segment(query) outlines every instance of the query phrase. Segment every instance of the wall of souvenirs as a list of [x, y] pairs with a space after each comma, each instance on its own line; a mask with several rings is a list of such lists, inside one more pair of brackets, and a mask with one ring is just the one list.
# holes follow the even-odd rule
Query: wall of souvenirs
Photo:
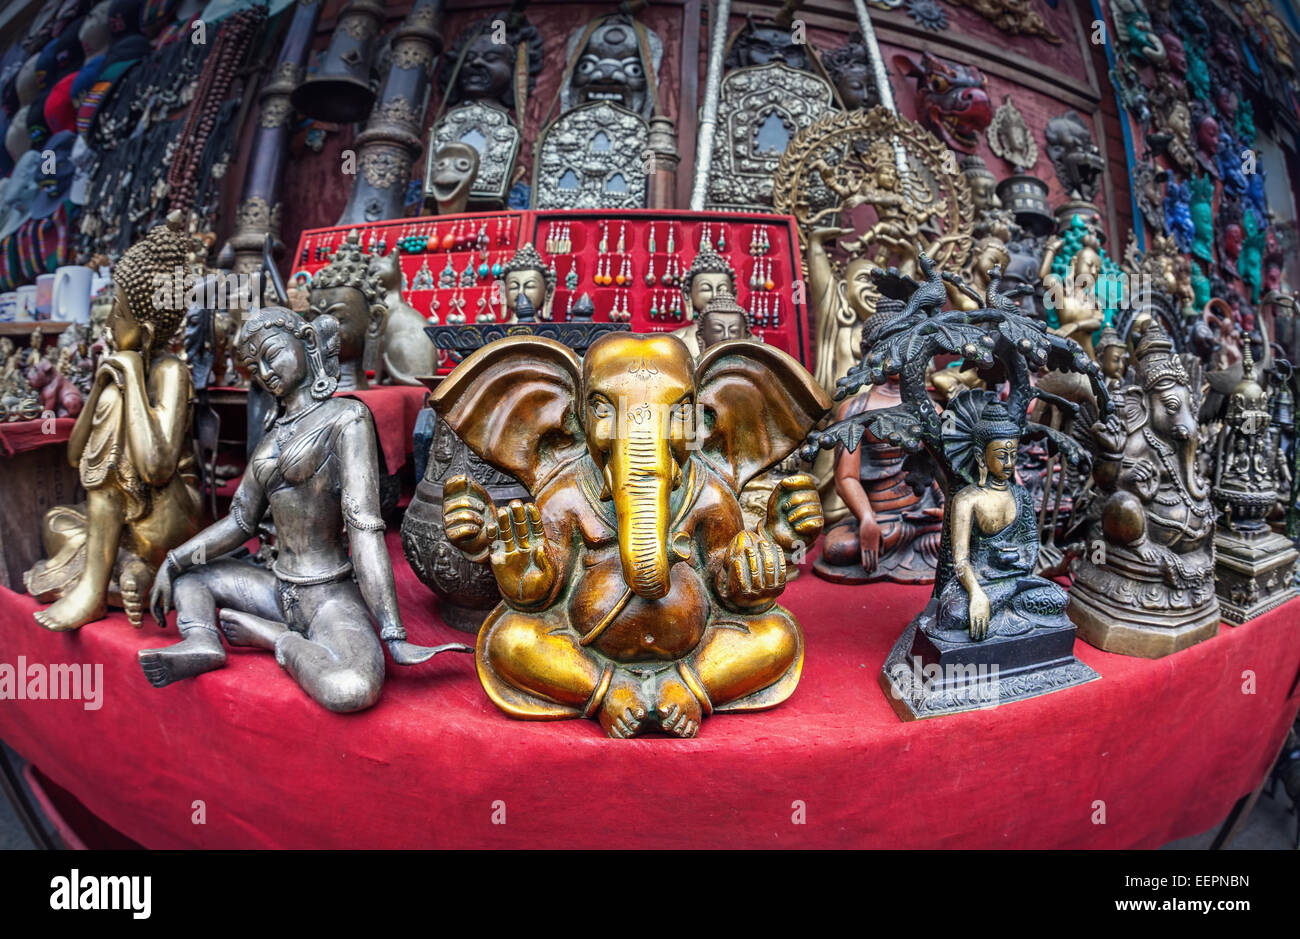
[[[490, 699], [513, 718], [595, 717], [612, 737], [659, 731], [692, 737], [709, 713], [771, 708], [795, 691], [804, 655], [802, 627], [776, 601], [800, 569], [857, 591], [885, 581], [934, 585], [879, 674], [901, 718], [929, 717], [1058, 691], [1099, 677], [1072, 654], [1076, 636], [1112, 653], [1169, 655], [1296, 598], [1297, 456], [1296, 201], [1300, 19], [1292, 0], [890, 0], [608, 3], [341, 0], [170, 2], [31, 2], [0, 62], [4, 139], [0, 217], [0, 401], [6, 421], [75, 416], [67, 443], [87, 498], [45, 516], [42, 557], [23, 578], [46, 629], [79, 629], [119, 605], [133, 622], [177, 610], [181, 642], [139, 653], [144, 677], [159, 688], [223, 665], [226, 644], [264, 647], [324, 707], [347, 712], [375, 704], [384, 678], [383, 642], [399, 666], [468, 647], [407, 642], [390, 565], [410, 564], [451, 626], [477, 633], [477, 672]], [[410, 428], [416, 475], [388, 473], [377, 394], [388, 385], [432, 392]], [[382, 536], [399, 526], [405, 558], [389, 558]], [[992, 664], [1002, 678], [992, 689], [967, 673]], [[918, 659], [947, 677], [920, 682]]]

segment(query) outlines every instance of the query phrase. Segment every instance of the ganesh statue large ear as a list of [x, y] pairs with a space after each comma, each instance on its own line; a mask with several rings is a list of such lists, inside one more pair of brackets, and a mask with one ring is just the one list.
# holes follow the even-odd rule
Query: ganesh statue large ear
[[700, 454], [738, 494], [751, 479], [781, 460], [803, 442], [808, 432], [830, 409], [832, 401], [798, 361], [775, 347], [751, 340], [735, 340], [715, 344], [702, 355], [696, 367], [698, 398], [702, 413]]
[[501, 338], [476, 351], [435, 387], [431, 399], [432, 407], [473, 452], [495, 467], [515, 477], [535, 496], [557, 470], [586, 452], [586, 441], [575, 407], [581, 375], [581, 362], [569, 348], [552, 340], [531, 336]]

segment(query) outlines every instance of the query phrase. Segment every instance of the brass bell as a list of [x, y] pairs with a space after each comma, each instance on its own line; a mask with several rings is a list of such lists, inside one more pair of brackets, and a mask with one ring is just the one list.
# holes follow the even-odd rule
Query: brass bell
[[370, 82], [370, 73], [378, 35], [385, 16], [385, 7], [381, 0], [349, 0], [338, 16], [333, 36], [328, 47], [318, 58], [316, 71], [301, 82], [291, 95], [291, 103], [300, 114], [314, 119], [338, 123], [360, 122], [368, 116], [375, 100], [376, 93]]

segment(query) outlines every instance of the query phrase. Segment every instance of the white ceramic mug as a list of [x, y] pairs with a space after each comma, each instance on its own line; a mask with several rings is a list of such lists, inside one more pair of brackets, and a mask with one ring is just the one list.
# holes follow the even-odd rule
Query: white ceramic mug
[[0, 294], [0, 322], [13, 322], [16, 317], [18, 302], [18, 296], [15, 291], [11, 291]]
[[51, 310], [51, 318], [56, 321], [86, 324], [90, 322], [90, 310], [93, 281], [97, 278], [90, 267], [76, 265], [71, 265], [58, 268], [54, 276]]
[[40, 274], [36, 279], [36, 296], [34, 312], [35, 318], [39, 320], [50, 320], [53, 287], [55, 280], [55, 273]]
[[37, 289], [35, 285], [27, 285], [16, 288], [18, 301], [14, 319], [20, 322], [32, 321], [35, 317]]

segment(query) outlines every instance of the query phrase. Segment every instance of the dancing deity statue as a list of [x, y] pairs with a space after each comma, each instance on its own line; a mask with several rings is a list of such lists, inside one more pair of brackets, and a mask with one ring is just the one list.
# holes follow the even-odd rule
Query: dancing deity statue
[[92, 387], [69, 438], [68, 455], [88, 496], [84, 505], [55, 507], [43, 519], [43, 537], [48, 559], [38, 563], [23, 577], [29, 593], [44, 602], [58, 598], [51, 606], [34, 614], [39, 624], [53, 630], [71, 630], [105, 616], [107, 603], [123, 606], [132, 625], [140, 625], [146, 592], [168, 551], [197, 531], [201, 506], [190, 432], [193, 385], [187, 365], [167, 350], [184, 319], [184, 297], [175, 297], [172, 304], [159, 303], [158, 276], [169, 280], [184, 265], [189, 244], [179, 211], [126, 251], [113, 269], [116, 290], [106, 326], [111, 351], [99, 361]]
[[1069, 613], [1085, 640], [1107, 651], [1154, 658], [1172, 653], [1215, 635], [1221, 613], [1213, 582], [1215, 513], [1209, 499], [1209, 486], [1197, 467], [1198, 417], [1201, 394], [1201, 363], [1192, 356], [1174, 354], [1172, 343], [1159, 324], [1151, 323], [1139, 339], [1135, 353], [1134, 382], [1123, 387], [1118, 414], [1091, 424], [1096, 456], [1093, 478], [1098, 495], [1089, 508], [1087, 541], [1073, 563]]
[[489, 560], [504, 598], [480, 629], [476, 654], [480, 680], [491, 700], [512, 717], [537, 720], [595, 716], [609, 736], [626, 737], [657, 729], [681, 737], [694, 736], [708, 713], [772, 708], [790, 696], [802, 670], [803, 638], [795, 619], [775, 603], [786, 583], [785, 550], [812, 543], [823, 523], [813, 478], [800, 474], [783, 479], [773, 492], [762, 527], [746, 529], [738, 497], [747, 482], [789, 454], [828, 408], [829, 401], [795, 359], [765, 344], [747, 341], [717, 343], [693, 363], [687, 348], [672, 336], [614, 333], [596, 339], [581, 361], [566, 346], [538, 337], [508, 337], [484, 347], [463, 362], [431, 395], [435, 409], [477, 455], [523, 482], [534, 500], [495, 507], [481, 486], [463, 476], [448, 481], [444, 493], [444, 521], [449, 540], [472, 558]]
[[[224, 666], [227, 657], [222, 642], [268, 650], [312, 699], [335, 712], [357, 711], [373, 705], [381, 693], [385, 667], [381, 638], [397, 664], [413, 666], [449, 649], [469, 650], [457, 644], [426, 648], [409, 643], [401, 620], [379, 506], [376, 438], [369, 409], [353, 399], [333, 396], [339, 380], [340, 323], [326, 312], [309, 322], [286, 308], [265, 307], [245, 320], [237, 337], [237, 353], [257, 380], [278, 402], [231, 503], [231, 513], [168, 553], [151, 590], [150, 607], [160, 627], [174, 602], [181, 643], [138, 652], [146, 678], [157, 688]], [[238, 555], [243, 543], [262, 533], [267, 520], [274, 525], [274, 544], [269, 564]]]
[[389, 313], [384, 301], [385, 291], [380, 272], [373, 264], [371, 255], [362, 249], [358, 232], [354, 228], [334, 253], [329, 264], [314, 275], [311, 282], [307, 319], [311, 321], [322, 315], [332, 316], [339, 324], [339, 365], [338, 388], [343, 391], [368, 390], [367, 371], [374, 370], [380, 361], [381, 347]]

